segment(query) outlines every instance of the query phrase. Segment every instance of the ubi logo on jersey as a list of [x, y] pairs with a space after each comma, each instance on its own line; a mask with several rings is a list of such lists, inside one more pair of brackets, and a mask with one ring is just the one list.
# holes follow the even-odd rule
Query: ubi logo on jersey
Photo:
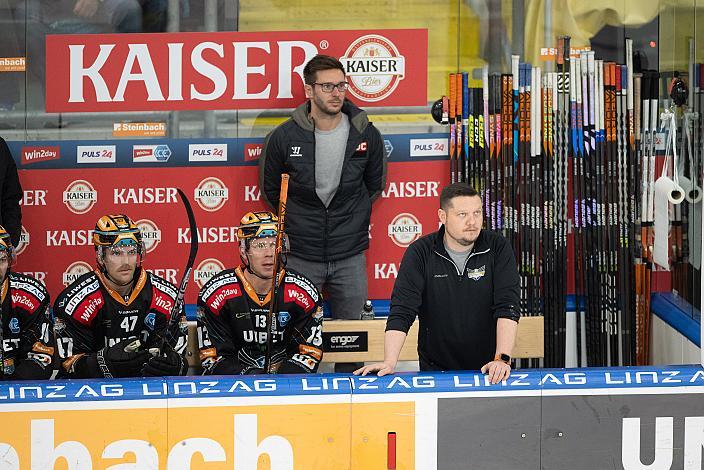
[[422, 226], [418, 220], [413, 214], [407, 213], [401, 213], [394, 218], [388, 227], [388, 234], [389, 236], [395, 244], [401, 247], [407, 247], [421, 236], [422, 232]]
[[92, 267], [87, 263], [83, 261], [77, 261], [68, 266], [68, 267], [63, 274], [63, 282], [64, 286], [68, 286], [81, 276], [86, 273], [92, 271]]
[[222, 181], [215, 177], [207, 177], [201, 181], [194, 191], [194, 197], [199, 206], [204, 210], [210, 212], [214, 212], [222, 208], [228, 199], [228, 189]]
[[259, 159], [263, 150], [263, 144], [258, 143], [248, 144], [244, 144], [244, 161], [255, 161]]
[[345, 69], [345, 73], [349, 80], [349, 92], [354, 96], [364, 101], [371, 102], [381, 101], [393, 93], [400, 81], [404, 79], [405, 73], [405, 59], [391, 41], [380, 35], [373, 34], [363, 36], [350, 45], [344, 55], [340, 59]]
[[142, 238], [146, 253], [153, 252], [161, 241], [161, 232], [155, 223], [148, 219], [140, 219], [135, 222], [142, 233]]
[[76, 180], [69, 184], [63, 194], [63, 202], [71, 212], [78, 214], [83, 214], [89, 212], [97, 202], [97, 193], [92, 185], [88, 181], [82, 180]]
[[30, 237], [29, 233], [26, 228], [22, 225], [21, 232], [19, 242], [15, 250], [15, 255], [20, 255], [26, 249], [30, 242]]
[[80, 164], [105, 163], [115, 163], [116, 159], [116, 146], [77, 146], [77, 163]]
[[217, 259], [213, 258], [207, 258], [202, 261], [194, 271], [193, 276], [194, 276], [194, 280], [201, 290], [205, 284], [214, 275], [225, 269], [225, 267], [223, 263]]
[[227, 161], [227, 144], [189, 144], [189, 162], [223, 162]]

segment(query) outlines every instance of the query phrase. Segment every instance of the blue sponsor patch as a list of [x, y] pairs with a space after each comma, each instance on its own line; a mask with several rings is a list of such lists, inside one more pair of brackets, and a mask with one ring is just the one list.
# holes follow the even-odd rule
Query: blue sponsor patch
[[290, 313], [286, 311], [282, 311], [278, 313], [278, 322], [281, 327], [285, 327], [290, 320], [291, 318]]
[[155, 313], [151, 311], [145, 318], [144, 322], [148, 329], [153, 331], [155, 327]]
[[12, 333], [17, 334], [20, 332], [20, 328], [19, 321], [16, 317], [12, 317], [9, 323], [9, 328]]

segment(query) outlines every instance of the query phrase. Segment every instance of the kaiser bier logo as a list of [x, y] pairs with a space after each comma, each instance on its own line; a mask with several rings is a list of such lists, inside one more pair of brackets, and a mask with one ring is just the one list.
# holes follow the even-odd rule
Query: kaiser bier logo
[[21, 228], [21, 233], [20, 237], [19, 242], [15, 250], [16, 255], [19, 255], [26, 249], [30, 242], [30, 237], [29, 233], [23, 225]]
[[146, 253], [154, 251], [161, 241], [161, 231], [154, 222], [148, 219], [140, 219], [135, 222], [142, 233], [142, 238]]
[[225, 267], [223, 263], [217, 259], [213, 258], [207, 258], [202, 261], [194, 271], [194, 280], [201, 289], [209, 279], [216, 274], [225, 269]]
[[93, 187], [88, 181], [82, 180], [76, 180], [69, 184], [65, 191], [63, 193], [63, 201], [70, 211], [77, 214], [83, 214], [89, 212], [97, 202], [97, 193]]
[[388, 234], [389, 236], [395, 244], [401, 247], [407, 247], [421, 236], [422, 232], [422, 226], [418, 220], [413, 214], [407, 213], [401, 213], [394, 218], [388, 227]]
[[345, 68], [346, 75], [350, 82], [349, 91], [352, 95], [364, 101], [371, 102], [380, 101], [391, 95], [405, 75], [405, 59], [392, 42], [383, 36], [373, 34], [363, 36], [349, 46], [344, 55], [340, 60]]
[[86, 262], [82, 261], [77, 261], [68, 266], [68, 267], [63, 274], [63, 282], [64, 286], [68, 286], [81, 276], [86, 273], [92, 271], [92, 267]]
[[213, 177], [209, 177], [202, 180], [196, 188], [194, 192], [194, 197], [199, 206], [204, 210], [210, 212], [214, 212], [222, 208], [228, 199], [228, 190], [225, 185], [220, 179]]

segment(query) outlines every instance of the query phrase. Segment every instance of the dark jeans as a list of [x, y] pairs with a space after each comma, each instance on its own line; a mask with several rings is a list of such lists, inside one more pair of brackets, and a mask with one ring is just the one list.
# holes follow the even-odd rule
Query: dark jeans
[[299, 272], [309, 278], [316, 286], [320, 292], [326, 291], [325, 298], [329, 304], [333, 319], [360, 319], [361, 312], [368, 295], [367, 287], [366, 256], [363, 252], [351, 257], [340, 260], [327, 262], [318, 262], [301, 259], [293, 255], [288, 255], [287, 267]]

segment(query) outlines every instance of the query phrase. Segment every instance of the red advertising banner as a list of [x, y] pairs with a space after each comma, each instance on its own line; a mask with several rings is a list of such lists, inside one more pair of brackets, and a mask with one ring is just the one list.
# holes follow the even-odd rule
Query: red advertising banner
[[46, 38], [46, 112], [80, 112], [292, 108], [304, 101], [303, 68], [308, 60], [319, 53], [339, 57], [344, 66], [350, 86], [347, 96], [363, 106], [411, 106], [427, 104], [427, 57], [428, 35], [426, 28], [397, 30], [351, 30], [329, 31], [170, 33], [147, 34], [51, 35]]
[[[125, 213], [138, 223], [143, 232], [146, 250], [143, 266], [177, 285], [183, 274], [191, 236], [185, 212], [175, 190], [182, 187], [193, 203], [200, 239], [200, 248], [186, 298], [186, 303], [195, 303], [198, 290], [216, 272], [239, 263], [236, 241], [236, 227], [245, 211], [265, 209], [258, 186], [258, 169], [252, 165], [227, 167], [76, 169], [60, 169], [48, 171], [19, 170], [25, 192], [23, 202], [23, 236], [18, 248], [18, 263], [14, 270], [28, 273], [46, 284], [53, 299], [68, 284], [95, 265], [95, 256], [91, 238], [96, 221], [102, 214]], [[437, 230], [439, 195], [443, 186], [448, 183], [448, 161], [425, 161], [389, 163], [387, 187], [373, 207], [370, 231], [370, 247], [367, 258], [370, 299], [389, 299], [404, 249], [422, 235]]]

